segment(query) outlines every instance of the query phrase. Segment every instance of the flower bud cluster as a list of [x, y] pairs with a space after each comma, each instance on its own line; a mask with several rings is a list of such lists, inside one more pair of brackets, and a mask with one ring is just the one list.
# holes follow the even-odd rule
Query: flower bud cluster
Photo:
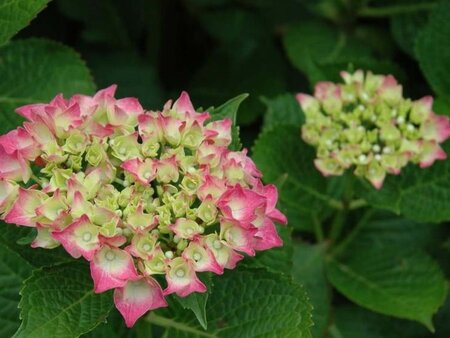
[[419, 164], [421, 168], [431, 166], [435, 160], [442, 160], [448, 156], [439, 145], [450, 136], [450, 126], [448, 117], [436, 115], [432, 110], [433, 99], [429, 96], [413, 101], [402, 96], [402, 87], [392, 75], [377, 75], [359, 70], [354, 73], [341, 72], [344, 83], [320, 82], [316, 85], [314, 95], [298, 94], [297, 98], [306, 116], [306, 121], [302, 128], [302, 139], [317, 148], [317, 157], [314, 164], [323, 175], [341, 175], [346, 169], [354, 168], [355, 175], [363, 177], [370, 181], [375, 188], [380, 189], [387, 173], [398, 174], [409, 162]]
[[257, 250], [264, 250], [283, 245], [273, 222], [286, 223], [286, 217], [276, 209], [277, 191], [273, 185], [262, 185], [261, 175], [245, 151], [230, 151], [232, 120], [212, 121], [208, 112], [196, 112], [184, 91], [176, 102], [169, 101], [161, 111], [145, 111], [135, 98], [114, 99], [115, 85], [98, 92], [94, 96], [76, 95], [67, 100], [59, 95], [48, 104], [32, 104], [18, 108], [17, 112], [27, 120], [22, 126], [0, 137], [0, 215], [5, 222], [35, 228], [38, 234], [32, 243], [32, 247], [53, 248], [62, 245], [71, 256], [89, 261], [96, 293], [115, 288], [114, 301], [129, 327], [149, 310], [167, 305], [165, 296], [174, 293], [183, 298], [193, 292], [206, 292], [206, 287], [198, 277], [197, 272], [223, 273], [224, 269], [233, 269], [243, 257], [242, 253], [253, 256]]

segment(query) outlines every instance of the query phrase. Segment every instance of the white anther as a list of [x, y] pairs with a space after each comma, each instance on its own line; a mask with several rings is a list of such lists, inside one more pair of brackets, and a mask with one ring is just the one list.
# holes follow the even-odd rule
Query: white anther
[[396, 117], [397, 115], [397, 110], [396, 109], [392, 109], [391, 114], [392, 117]]
[[405, 122], [405, 118], [403, 116], [399, 116], [397, 119], [397, 123], [399, 124], [403, 124]]
[[126, 148], [125, 147], [121, 147], [119, 150], [119, 152], [120, 154], [125, 155], [126, 153]]
[[361, 162], [365, 162], [367, 160], [367, 156], [363, 154], [361, 154], [360, 156], [359, 154], [358, 160]]
[[193, 167], [189, 167], [187, 170], [187, 172], [192, 174], [196, 172], [196, 169]]
[[382, 157], [380, 156], [382, 155], [377, 154], [374, 156], [375, 160], [380, 161]]
[[92, 234], [88, 232], [84, 232], [82, 235], [82, 240], [86, 242], [89, 242], [92, 238]]
[[365, 131], [365, 128], [362, 126], [358, 126], [357, 130], [363, 132]]
[[169, 250], [170, 251], [166, 251], [165, 253], [165, 257], [170, 258], [168, 259], [172, 259], [174, 257], [174, 253], [173, 252]]
[[123, 213], [122, 214], [122, 210], [118, 209], [116, 211], [115, 209], [115, 214], [120, 217], [121, 217]]
[[193, 254], [193, 258], [196, 262], [197, 261], [201, 260], [202, 256], [200, 253], [197, 252]]
[[111, 250], [107, 252], [105, 256], [105, 257], [108, 261], [112, 261], [116, 258], [116, 254], [112, 251]]
[[183, 278], [185, 276], [185, 272], [184, 270], [180, 268], [181, 269], [177, 269], [176, 272], [176, 276], [180, 278]]
[[148, 252], [149, 251], [151, 250], [151, 245], [147, 243], [146, 242], [143, 246], [144, 251]]
[[373, 122], [375, 122], [377, 118], [376, 117], [375, 115], [372, 115], [370, 120]]
[[372, 150], [375, 152], [377, 152], [377, 153], [381, 151], [381, 147], [377, 144], [376, 144], [372, 146]]
[[195, 231], [191, 228], [187, 228], [186, 231], [186, 232], [188, 235], [192, 235], [194, 232]]
[[387, 154], [391, 153], [391, 149], [388, 147], [384, 147], [383, 149], [383, 153]]
[[365, 106], [364, 105], [360, 105], [359, 104], [358, 109], [361, 111], [365, 110]]
[[362, 94], [362, 99], [364, 100], [368, 100], [369, 98], [369, 97], [368, 93], [364, 92]]
[[407, 125], [407, 130], [410, 131], [414, 131], [415, 128], [414, 125], [410, 124]]
[[151, 173], [149, 172], [145, 172], [143, 176], [144, 176], [145, 179], [149, 179], [151, 177]]

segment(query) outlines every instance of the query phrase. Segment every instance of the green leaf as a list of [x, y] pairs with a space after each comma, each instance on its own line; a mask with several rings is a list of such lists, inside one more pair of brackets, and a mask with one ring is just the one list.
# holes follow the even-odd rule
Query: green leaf
[[220, 106], [216, 108], [212, 107], [207, 110], [211, 115], [212, 120], [221, 120], [225, 118], [229, 118], [233, 121], [233, 125], [236, 125], [236, 120], [237, 112], [241, 103], [250, 95], [245, 93], [232, 98]]
[[[137, 332], [143, 327], [143, 329], [147, 329], [147, 326], [150, 325], [148, 322], [138, 321], [132, 329], [128, 328], [125, 326], [123, 318], [116, 308], [113, 308], [110, 313], [105, 323], [100, 324], [94, 329], [88, 333], [81, 336], [84, 338], [138, 338]], [[149, 338], [153, 338], [148, 332], [144, 337]]]
[[[392, 316], [405, 319], [416, 320], [432, 330], [433, 326], [431, 319], [445, 300], [447, 293], [447, 283], [441, 270], [437, 263], [419, 247], [426, 245], [420, 237], [424, 230], [416, 230], [412, 225], [408, 228], [407, 221], [397, 224], [390, 222], [375, 221], [367, 224], [362, 223], [349, 243], [339, 247], [329, 259], [327, 266], [327, 274], [330, 281], [336, 289], [354, 302], [373, 311]], [[417, 234], [412, 235], [404, 233], [411, 229]]]
[[207, 322], [206, 305], [213, 286], [210, 274], [203, 274], [198, 275], [207, 287], [207, 292], [201, 293], [196, 292], [191, 294], [186, 297], [179, 297], [175, 295], [174, 297], [181, 305], [185, 309], [190, 309], [195, 315], [198, 321], [204, 330], [207, 330]]
[[2, 1], [0, 5], [0, 46], [4, 44], [20, 30], [27, 26], [31, 20], [35, 18], [38, 13], [44, 9], [50, 0], [11, 0], [7, 1]]
[[278, 125], [270, 129], [266, 129], [259, 137], [253, 149], [253, 159], [263, 174], [264, 182], [278, 183], [280, 207], [282, 211], [286, 211], [290, 225], [296, 229], [312, 231], [315, 218], [324, 213], [330, 203], [336, 202], [327, 193], [327, 181], [315, 168], [313, 162], [315, 155], [314, 149], [303, 142], [300, 136], [300, 128], [292, 125]]
[[333, 324], [330, 328], [330, 338], [417, 338], [428, 337], [429, 334], [426, 329], [422, 327], [418, 324], [410, 321], [397, 319], [392, 317], [381, 315], [354, 305], [345, 305], [343, 306], [337, 306], [334, 310]]
[[[207, 304], [208, 322], [208, 331], [204, 331], [196, 323], [196, 319], [192, 313], [178, 310], [174, 307], [151, 314], [147, 317], [152, 323], [166, 328], [165, 337], [177, 338], [210, 337], [230, 338], [243, 337], [247, 338], [258, 337], [275, 337], [292, 338], [311, 337], [309, 329], [312, 324], [311, 319], [311, 307], [308, 302], [304, 289], [287, 278], [281, 275], [268, 272], [262, 269], [238, 269], [233, 271], [228, 271], [214, 279], [214, 290]], [[160, 317], [160, 313], [165, 313], [167, 317]]]
[[290, 124], [299, 126], [304, 123], [305, 118], [299, 104], [295, 98], [295, 96], [291, 94], [282, 94], [272, 98], [261, 97], [262, 102], [266, 105], [266, 112], [264, 116], [264, 127], [272, 126], [278, 124]]
[[418, 37], [416, 47], [416, 53], [422, 70], [429, 83], [437, 94], [448, 95], [450, 86], [450, 79], [447, 74], [450, 64], [450, 46], [448, 42], [448, 37], [450, 34], [450, 2], [443, 1], [433, 9], [428, 23]]
[[19, 305], [21, 312], [22, 324], [13, 338], [74, 338], [93, 329], [100, 323], [105, 321], [112, 306], [112, 296], [110, 292], [95, 295], [88, 267], [84, 264], [72, 263], [51, 268], [47, 268], [33, 272], [32, 276], [26, 281], [21, 291], [22, 298]]
[[211, 114], [212, 121], [224, 119], [229, 118], [233, 121], [232, 130], [232, 141], [228, 148], [235, 151], [241, 150], [242, 146], [239, 135], [239, 128], [236, 124], [237, 114], [239, 107], [244, 100], [250, 95], [246, 94], [241, 94], [229, 100], [217, 108], [211, 107], [206, 110]]
[[289, 59], [296, 68], [307, 75], [311, 83], [324, 79], [320, 69], [322, 64], [335, 62], [337, 60], [345, 60], [350, 62], [356, 59], [371, 57], [371, 51], [366, 45], [350, 37], [343, 32], [338, 31], [336, 28], [324, 22], [318, 21], [312, 21], [310, 22], [302, 22], [296, 25], [291, 26], [283, 38], [283, 44]]
[[390, 24], [392, 35], [396, 42], [403, 51], [412, 57], [416, 59], [415, 52], [415, 48], [417, 37], [421, 31], [428, 21], [428, 15], [426, 15], [426, 12], [417, 12], [413, 13], [409, 13], [393, 16], [391, 17]]
[[[388, 175], [381, 190], [377, 190], [370, 186], [367, 182], [361, 181], [359, 185], [358, 194], [374, 207], [390, 210], [399, 213], [408, 218], [422, 222], [439, 222], [450, 220], [450, 175], [450, 159], [442, 161], [436, 161], [431, 167], [423, 169], [415, 165], [410, 165], [402, 170], [401, 174], [397, 176], [392, 175]], [[446, 152], [450, 153], [450, 142], [446, 142], [443, 147]]]
[[331, 297], [330, 288], [325, 275], [325, 246], [319, 244], [313, 245], [301, 242], [294, 244], [293, 266], [292, 273], [293, 279], [305, 288], [313, 306], [312, 317], [314, 324], [311, 331], [313, 337], [324, 337], [329, 321], [329, 317]]
[[31, 274], [32, 266], [15, 252], [3, 245], [0, 245], [0, 337], [11, 337], [20, 325], [18, 305], [20, 299], [19, 292], [23, 281]]
[[292, 269], [293, 262], [292, 261], [293, 252], [292, 235], [292, 229], [284, 225], [276, 224], [278, 232], [283, 241], [283, 247], [274, 248], [265, 251], [257, 252], [255, 257], [248, 257], [245, 261], [246, 266], [253, 267], [265, 268], [270, 271], [282, 273], [289, 275]]
[[37, 268], [45, 266], [50, 266], [73, 261], [73, 259], [65, 250], [60, 247], [52, 250], [40, 248], [32, 248], [28, 245], [23, 245], [19, 243], [21, 239], [28, 238], [33, 231], [33, 229], [25, 227], [19, 227], [15, 225], [2, 222], [0, 222], [0, 244], [12, 252], [18, 255], [32, 266]]
[[240, 125], [254, 123], [264, 108], [258, 97], [262, 95], [276, 95], [286, 91], [286, 65], [282, 54], [274, 43], [272, 39], [266, 39], [251, 49], [249, 53], [237, 59], [233, 54], [234, 49], [224, 46], [214, 51], [195, 75], [188, 90], [196, 102], [201, 102], [205, 106], [213, 105], [217, 102], [223, 102], [239, 93], [248, 92], [251, 96], [243, 103], [237, 120]]
[[14, 113], [14, 108], [31, 103], [47, 102], [59, 93], [70, 95], [77, 93], [91, 94], [95, 87], [88, 69], [77, 53], [65, 46], [55, 42], [35, 39], [30, 39], [11, 42], [0, 49], [0, 96], [0, 133], [4, 133], [20, 124], [22, 120], [20, 116]]

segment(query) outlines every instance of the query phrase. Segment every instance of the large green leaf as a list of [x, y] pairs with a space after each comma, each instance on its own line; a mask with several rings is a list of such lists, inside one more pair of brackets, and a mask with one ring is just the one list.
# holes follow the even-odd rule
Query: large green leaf
[[313, 307], [312, 316], [314, 324], [311, 331], [313, 337], [324, 337], [328, 325], [330, 308], [331, 296], [330, 288], [325, 275], [325, 245], [313, 245], [302, 242], [299, 242], [294, 244], [294, 250], [292, 275], [295, 281], [304, 286], [307, 292]]
[[290, 26], [283, 39], [283, 44], [289, 59], [296, 68], [307, 75], [311, 83], [321, 80], [325, 80], [321, 70], [321, 65], [333, 63], [338, 60], [345, 60], [350, 62], [356, 59], [371, 57], [371, 51], [366, 45], [329, 25], [325, 22], [317, 21], [309, 21]]
[[20, 299], [19, 291], [23, 282], [31, 273], [32, 266], [15, 252], [0, 244], [0, 337], [11, 337], [18, 328], [20, 324], [19, 315], [19, 311], [17, 307]]
[[216, 277], [214, 281], [214, 290], [208, 302], [207, 308], [208, 318], [208, 331], [204, 331], [196, 322], [196, 318], [192, 313], [172, 307], [165, 311], [160, 311], [156, 313], [164, 313], [170, 317], [161, 317], [153, 313], [147, 317], [154, 324], [166, 327], [165, 337], [176, 338], [212, 337], [231, 338], [242, 337], [249, 338], [256, 337], [260, 338], [264, 337], [269, 338], [274, 337], [293, 338], [310, 337], [309, 328], [312, 324], [310, 316], [311, 310], [305, 291], [301, 287], [282, 275], [271, 273], [261, 269], [240, 269], [233, 271], [227, 271], [224, 275]]
[[264, 124], [266, 127], [278, 124], [286, 124], [301, 125], [305, 119], [304, 114], [301, 109], [299, 104], [295, 98], [295, 96], [291, 94], [282, 94], [272, 98], [261, 97], [262, 102], [266, 105], [266, 112], [264, 116]]
[[300, 128], [292, 125], [278, 125], [270, 129], [266, 129], [257, 140], [253, 149], [253, 159], [263, 174], [263, 178], [266, 182], [279, 183], [279, 199], [281, 209], [287, 212], [289, 224], [296, 229], [309, 230], [313, 229], [314, 219], [321, 215], [333, 199], [327, 193], [327, 181], [314, 166], [313, 161], [315, 157], [315, 150], [303, 142], [300, 136]]
[[[443, 161], [437, 161], [429, 168], [422, 169], [415, 165], [410, 165], [402, 170], [401, 174], [397, 176], [389, 175], [383, 185], [382, 189], [377, 190], [372, 187], [366, 182], [361, 181], [360, 188], [358, 191], [359, 195], [368, 201], [372, 205], [376, 207], [390, 210], [403, 215], [408, 218], [419, 221], [430, 222], [439, 222], [450, 220], [450, 159]], [[444, 144], [444, 149], [448, 154], [450, 150], [450, 141]]]
[[408, 54], [415, 59], [415, 51], [416, 39], [420, 32], [426, 24], [428, 20], [428, 15], [423, 12], [417, 12], [415, 13], [410, 13], [393, 16], [390, 21], [390, 23], [392, 34], [396, 42], [402, 50]]
[[55, 42], [35, 39], [15, 41], [0, 48], [0, 119], [1, 123], [0, 133], [3, 133], [17, 126], [23, 120], [13, 111], [19, 106], [31, 103], [44, 102], [48, 101], [59, 93], [70, 95], [77, 93], [92, 93], [95, 87], [91, 76], [86, 66], [77, 53], [65, 46]]
[[27, 244], [22, 245], [17, 243], [24, 238], [28, 238], [32, 229], [25, 227], [21, 227], [11, 224], [0, 222], [0, 245], [4, 246], [9, 251], [13, 252], [34, 267], [38, 268], [45, 266], [49, 266], [73, 261], [73, 258], [64, 250], [60, 247], [52, 250], [40, 248], [32, 248]]
[[354, 302], [373, 311], [405, 319], [415, 320], [432, 329], [432, 317], [443, 303], [447, 293], [447, 286], [443, 273], [435, 261], [430, 258], [421, 248], [427, 245], [429, 239], [423, 239], [419, 237], [430, 237], [422, 225], [396, 219], [381, 219], [367, 224], [361, 223], [353, 238], [334, 251], [327, 264], [327, 272], [330, 282], [342, 293]]
[[333, 314], [333, 324], [330, 328], [330, 338], [418, 338], [429, 337], [427, 330], [416, 323], [410, 321], [398, 319], [378, 314], [353, 305], [344, 305], [335, 308]]
[[5, 43], [20, 30], [27, 26], [30, 22], [40, 11], [44, 9], [47, 4], [50, 0], [2, 0], [0, 3], [0, 46]]
[[446, 1], [442, 1], [432, 12], [428, 23], [417, 39], [416, 52], [421, 67], [428, 81], [436, 93], [443, 95], [450, 95], [450, 79], [447, 74], [450, 67], [450, 45], [448, 42], [448, 37], [450, 34], [450, 2]]
[[94, 293], [88, 267], [84, 264], [70, 263], [54, 267], [35, 271], [25, 284], [21, 291], [22, 298], [19, 305], [21, 312], [22, 324], [14, 336], [16, 338], [74, 338], [93, 329], [100, 323], [105, 321], [112, 306], [112, 296], [110, 292], [99, 294]]

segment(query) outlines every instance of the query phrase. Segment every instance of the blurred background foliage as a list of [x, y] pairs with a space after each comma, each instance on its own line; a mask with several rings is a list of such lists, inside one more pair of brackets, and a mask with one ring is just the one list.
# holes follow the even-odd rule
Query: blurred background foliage
[[[416, 99], [433, 93], [437, 99], [435, 110], [439, 113], [450, 113], [450, 3], [446, 1], [420, 0], [100, 0], [55, 0], [14, 38], [41, 37], [61, 42], [79, 52], [90, 70], [99, 89], [117, 82], [119, 96], [137, 96], [146, 109], [160, 109], [167, 99], [176, 98], [181, 90], [188, 90], [196, 107], [216, 106], [242, 93], [251, 94], [239, 109], [238, 122], [244, 147], [251, 148], [262, 129], [279, 124], [290, 124], [293, 132], [285, 137], [292, 137], [304, 119], [292, 94], [302, 91], [310, 92], [317, 80], [339, 80], [339, 71], [362, 68], [379, 73], [392, 73], [403, 84], [405, 96]], [[307, 219], [301, 206], [287, 210], [292, 224], [299, 218], [303, 221], [293, 225], [305, 241], [291, 243], [289, 232], [283, 233], [287, 247], [252, 263], [276, 267], [287, 274], [292, 269], [293, 278], [305, 285], [315, 308], [313, 337], [353, 338], [401, 338], [450, 337], [450, 300], [446, 302], [434, 319], [436, 330], [433, 335], [419, 324], [378, 314], [352, 304], [338, 293], [332, 298], [324, 266], [327, 259], [321, 244], [307, 244], [314, 219]], [[403, 221], [389, 215], [392, 226], [387, 231], [382, 223], [373, 223], [368, 230], [384, 231], [386, 242], [400, 246], [415, 245], [433, 252], [437, 242], [446, 236], [440, 227], [412, 226], [406, 237], [392, 234]], [[279, 183], [294, 184], [297, 178], [323, 188], [330, 195], [339, 194], [339, 184], [325, 183], [318, 173], [305, 170], [305, 177], [298, 176]], [[267, 163], [264, 173], [269, 180], [275, 181], [277, 172], [271, 161], [285, 161], [274, 144], [272, 157], [266, 160], [255, 154], [255, 160]], [[448, 277], [450, 273], [448, 258], [450, 246], [447, 241], [446, 255], [434, 254]], [[286, 150], [292, 155], [290, 167], [304, 170], [295, 158], [304, 150], [294, 148]], [[278, 130], [279, 150], [284, 150], [284, 131]], [[108, 330], [101, 327], [91, 335], [102, 336]], [[305, 201], [306, 210], [315, 207], [314, 201]], [[369, 234], [364, 240], [379, 241], [378, 237]], [[379, 248], [386, 260], [390, 259], [389, 252]], [[399, 272], [393, 264], [392, 274]], [[287, 188], [284, 197], [289, 198]]]
[[238, 117], [245, 146], [251, 146], [262, 124], [265, 112], [269, 110], [266, 119], [273, 119], [272, 104], [290, 105], [290, 97], [279, 96], [286, 93], [309, 90], [317, 80], [338, 80], [339, 70], [363, 67], [378, 72], [395, 74], [404, 83], [406, 95], [417, 96], [430, 92], [419, 67], [414, 47], [417, 34], [426, 23], [434, 3], [429, 1], [307, 0], [138, 0], [131, 1], [120, 0], [57, 0], [49, 3], [48, 7], [17, 38], [40, 36], [62, 42], [78, 51], [86, 61], [99, 88], [115, 83], [119, 85], [119, 96], [131, 95], [139, 97], [147, 109], [158, 109], [169, 97], [174, 97], [183, 89], [188, 90], [194, 102], [205, 107], [219, 104], [243, 92], [247, 92], [251, 95], [243, 104]]

